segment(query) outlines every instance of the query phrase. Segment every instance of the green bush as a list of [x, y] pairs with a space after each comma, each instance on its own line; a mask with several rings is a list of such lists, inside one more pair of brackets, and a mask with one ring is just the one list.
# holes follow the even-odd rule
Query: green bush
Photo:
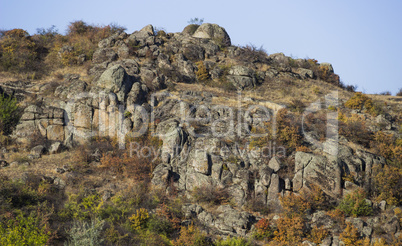
[[4, 94], [0, 94], [0, 133], [3, 132], [3, 134], [7, 135], [11, 134], [11, 133], [13, 129], [17, 124], [19, 120], [20, 116], [20, 110], [18, 106], [17, 101], [15, 97], [5, 96]]
[[372, 214], [373, 210], [369, 203], [365, 200], [366, 196], [365, 192], [361, 189], [359, 189], [349, 194], [341, 201], [338, 208], [346, 214], [344, 215], [357, 217], [360, 216], [368, 216]]
[[225, 239], [221, 239], [216, 241], [215, 244], [217, 246], [248, 246], [252, 245], [245, 239], [241, 237], [228, 237]]
[[6, 177], [0, 175], [0, 205], [7, 207], [10, 209], [16, 208], [20, 209], [27, 206], [32, 206], [37, 204], [43, 202], [45, 198], [44, 193], [39, 191], [42, 190], [43, 185], [39, 185], [36, 187], [30, 187], [32, 186], [17, 180], [16, 181], [10, 180]]
[[23, 245], [28, 245], [33, 246], [38, 245], [47, 245], [50, 239], [52, 234], [49, 229], [49, 225], [46, 218], [40, 215], [31, 213], [29, 216], [24, 216], [21, 212], [14, 218], [7, 218], [3, 219], [0, 223], [0, 245], [6, 246]]
[[71, 229], [66, 232], [69, 234], [70, 240], [64, 244], [67, 246], [82, 246], [80, 245], [95, 246], [99, 245], [104, 241], [101, 238], [101, 233], [105, 222], [101, 220], [94, 218], [96, 219], [92, 219], [90, 223], [83, 221], [75, 221]]
[[97, 217], [100, 215], [103, 208], [103, 202], [98, 194], [94, 194], [83, 197], [73, 194], [69, 196], [69, 200], [65, 204], [63, 209], [59, 213], [60, 218], [67, 220], [72, 218], [76, 220], [82, 221]]

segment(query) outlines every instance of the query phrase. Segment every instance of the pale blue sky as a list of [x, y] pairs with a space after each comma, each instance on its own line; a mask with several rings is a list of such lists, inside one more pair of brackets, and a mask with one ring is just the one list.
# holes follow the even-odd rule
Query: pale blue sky
[[402, 1], [398, 0], [381, 1], [363, 0], [354, 1], [340, 0], [327, 1], [321, 0], [289, 0], [241, 1], [179, 1], [167, 0], [139, 1], [71, 0], [67, 1], [51, 0], [0, 0], [0, 29], [23, 28], [33, 35], [37, 28], [47, 28], [54, 24], [61, 33], [65, 31], [70, 21], [83, 20], [90, 24], [103, 24], [116, 23], [126, 27], [128, 34], [148, 24], [163, 28], [170, 32], [179, 32], [187, 25], [187, 21], [195, 17], [204, 18], [205, 22], [216, 23], [224, 27], [231, 37], [233, 44], [238, 45], [254, 44], [258, 47], [262, 45], [269, 54], [281, 52], [296, 58], [314, 58], [321, 62], [331, 62], [344, 83], [358, 86], [358, 90], [368, 93], [376, 93], [388, 90], [395, 94], [398, 89], [402, 87], [402, 10]]

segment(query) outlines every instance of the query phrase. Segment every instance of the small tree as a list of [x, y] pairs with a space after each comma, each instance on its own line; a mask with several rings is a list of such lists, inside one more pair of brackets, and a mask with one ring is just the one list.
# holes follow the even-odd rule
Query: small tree
[[8, 135], [11, 133], [15, 125], [18, 123], [20, 114], [19, 109], [16, 98], [15, 97], [7, 96], [3, 95], [5, 94], [0, 94], [0, 132], [3, 132], [3, 134]]
[[204, 18], [200, 18], [196, 17], [197, 18], [193, 18], [188, 21], [188, 24], [192, 24], [199, 25], [203, 24], [204, 20]]

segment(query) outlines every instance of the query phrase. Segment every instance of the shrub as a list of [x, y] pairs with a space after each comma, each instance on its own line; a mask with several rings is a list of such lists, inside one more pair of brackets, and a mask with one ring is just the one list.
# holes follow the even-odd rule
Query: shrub
[[394, 166], [386, 165], [382, 168], [382, 167], [378, 165], [373, 168], [373, 191], [377, 201], [386, 200], [387, 203], [391, 205], [396, 205], [401, 204], [402, 200], [402, 169]]
[[317, 245], [321, 243], [323, 239], [324, 239], [328, 236], [329, 232], [325, 228], [321, 227], [317, 228], [319, 227], [314, 226], [311, 231], [309, 237], [310, 241], [311, 241]]
[[263, 63], [268, 61], [268, 57], [267, 53], [262, 46], [259, 48], [252, 44], [251, 44], [241, 47], [239, 56], [238, 57], [239, 60], [246, 63], [250, 63], [250, 62], [254, 63], [259, 62]]
[[255, 239], [260, 240], [269, 239], [273, 237], [273, 230], [268, 219], [262, 218], [255, 224], [255, 230], [256, 230], [253, 234], [253, 236]]
[[31, 36], [25, 30], [19, 29], [12, 29], [14, 30], [7, 31], [0, 41], [0, 66], [4, 71], [8, 71], [16, 73], [21, 73], [32, 72], [38, 68], [38, 59], [37, 47], [36, 43], [32, 40]]
[[252, 245], [252, 244], [242, 237], [228, 237], [225, 239], [220, 239], [216, 241], [214, 245], [217, 246], [248, 246]]
[[402, 142], [401, 138], [397, 139], [391, 134], [389, 134], [379, 131], [374, 135], [374, 141], [370, 142], [370, 146], [374, 153], [375, 153], [387, 159], [388, 163], [393, 165], [394, 166], [398, 167], [402, 167]]
[[68, 202], [66, 202], [63, 209], [59, 213], [60, 218], [65, 219], [69, 219], [73, 218], [73, 219], [82, 221], [92, 219], [90, 218], [95, 218], [99, 216], [102, 209], [103, 203], [99, 194], [92, 194], [88, 195], [80, 194], [71, 194], [68, 199]]
[[141, 209], [137, 209], [135, 214], [134, 214], [129, 218], [131, 226], [132, 229], [135, 230], [145, 229], [145, 228], [150, 216], [147, 210], [143, 208], [139, 208]]
[[402, 88], [400, 88], [398, 92], [397, 91], [396, 96], [402, 96]]
[[356, 109], [361, 110], [366, 106], [371, 106], [368, 104], [372, 103], [372, 100], [364, 94], [360, 92], [356, 92], [353, 97], [348, 100], [345, 104], [345, 106], [352, 109]]
[[147, 180], [151, 177], [154, 163], [151, 162], [150, 158], [143, 157], [139, 157], [139, 155], [134, 155], [130, 157], [128, 153], [123, 153], [121, 157], [117, 154], [103, 154], [101, 160], [100, 159], [101, 164], [100, 166], [103, 170], [113, 172], [111, 173], [119, 174], [124, 176], [133, 178], [134, 180], [141, 181]]
[[105, 222], [95, 218], [89, 223], [85, 221], [75, 221], [71, 229], [67, 231], [70, 239], [64, 244], [67, 246], [79, 246], [83, 245], [94, 246], [100, 245], [104, 241], [101, 238], [101, 233]]
[[321, 80], [322, 80], [338, 86], [342, 85], [340, 83], [340, 81], [339, 76], [330, 71], [330, 68], [327, 66], [318, 66], [318, 72], [317, 70], [318, 76]]
[[293, 193], [289, 193], [289, 194], [282, 197], [279, 197], [280, 202], [283, 208], [285, 216], [292, 218], [293, 217], [301, 216], [309, 209], [311, 209], [311, 205], [309, 201], [304, 197], [301, 195], [297, 195]]
[[24, 216], [21, 212], [15, 217], [10, 217], [6, 218], [0, 222], [0, 245], [5, 245], [9, 246], [16, 245], [48, 245], [52, 235], [51, 231], [49, 229], [49, 224], [46, 217], [40, 213], [38, 214], [32, 213], [28, 216]]
[[210, 242], [208, 241], [206, 236], [202, 233], [192, 224], [190, 226], [186, 227], [187, 226], [182, 226], [180, 231], [180, 235], [178, 239], [171, 243], [175, 246], [204, 246], [210, 245]]
[[291, 218], [287, 217], [281, 218], [277, 220], [277, 229], [274, 233], [274, 240], [278, 242], [283, 243], [290, 245], [296, 245], [302, 242], [302, 241], [304, 237], [306, 228], [305, 223], [305, 221], [300, 217], [296, 216]]
[[350, 141], [360, 144], [366, 147], [368, 147], [372, 138], [373, 138], [372, 133], [366, 126], [365, 121], [361, 116], [354, 114], [353, 113], [351, 117], [348, 117], [340, 112], [338, 117], [339, 121], [339, 133], [344, 136]]
[[[31, 184], [22, 182], [18, 180], [13, 181], [4, 176], [0, 176], [0, 201], [3, 201], [13, 208], [18, 208], [20, 209], [29, 206], [36, 205], [44, 201], [46, 193], [44, 190], [39, 190], [40, 186], [40, 183], [36, 184]], [[28, 177], [28, 179], [33, 179], [32, 177]]]
[[227, 190], [228, 189], [220, 188], [210, 185], [202, 187], [197, 187], [192, 191], [192, 195], [195, 201], [200, 202], [204, 202], [209, 203], [215, 205], [226, 203], [229, 201], [229, 194]]
[[367, 216], [371, 215], [373, 211], [371, 206], [370, 205], [366, 200], [366, 194], [363, 189], [359, 189], [347, 195], [346, 196], [340, 203], [338, 207], [342, 211], [348, 216], [352, 216], [356, 217], [361, 216]]
[[368, 245], [370, 244], [366, 244], [367, 242], [363, 241], [365, 240], [360, 239], [360, 233], [359, 233], [357, 228], [352, 225], [352, 224], [348, 222], [346, 227], [342, 233], [340, 234], [340, 238], [345, 244], [345, 246], [351, 246]]
[[3, 95], [5, 94], [0, 94], [0, 129], [5, 135], [9, 135], [17, 124], [19, 120], [20, 116], [20, 111], [19, 107], [17, 103], [17, 99], [15, 97], [7, 96]]
[[188, 21], [188, 24], [200, 25], [204, 22], [204, 18], [200, 18], [196, 17], [191, 19]]
[[356, 92], [352, 98], [350, 98], [346, 103], [345, 101], [345, 106], [352, 109], [361, 110], [365, 109], [367, 112], [374, 116], [376, 116], [382, 113], [383, 113], [382, 105], [378, 102], [373, 102], [373, 100], [367, 96], [360, 92]]
[[196, 63], [198, 70], [196, 71], [196, 75], [197, 79], [199, 82], [203, 82], [209, 79], [209, 74], [207, 69], [202, 61], [200, 61]]
[[288, 108], [291, 110], [289, 111], [301, 113], [304, 111], [305, 106], [303, 102], [301, 100], [297, 99], [292, 99], [290, 104]]

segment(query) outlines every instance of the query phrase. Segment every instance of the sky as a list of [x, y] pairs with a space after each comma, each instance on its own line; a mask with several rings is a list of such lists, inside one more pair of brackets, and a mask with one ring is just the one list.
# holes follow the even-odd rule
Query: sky
[[225, 28], [232, 40], [232, 44], [241, 46], [252, 44], [258, 47], [262, 46], [269, 54], [281, 52], [294, 58], [313, 58], [320, 62], [330, 62], [345, 84], [356, 85], [358, 90], [367, 93], [377, 93], [389, 91], [394, 95], [402, 86], [402, 4], [400, 0], [373, 1], [369, 0], [336, 0], [331, 1], [315, 0], [289, 0], [239, 1], [209, 0], [199, 1], [151, 0], [147, 1], [99, 0], [71, 0], [67, 1], [53, 0], [0, 0], [0, 29], [21, 28], [34, 35], [37, 28], [49, 28], [54, 24], [61, 34], [65, 32], [69, 23], [78, 20], [82, 20], [89, 24], [102, 25], [113, 23], [126, 27], [126, 32], [131, 33], [149, 24], [164, 29], [168, 32], [181, 32], [191, 18], [204, 18], [204, 23], [215, 23]]

